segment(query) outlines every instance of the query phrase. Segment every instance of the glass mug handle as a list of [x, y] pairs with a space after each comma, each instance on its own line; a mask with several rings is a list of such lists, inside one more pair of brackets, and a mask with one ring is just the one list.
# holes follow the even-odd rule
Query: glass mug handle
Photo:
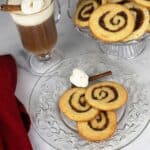
[[61, 8], [60, 1], [59, 0], [55, 0], [55, 7], [56, 5], [55, 10], [55, 23], [58, 23], [61, 17]]

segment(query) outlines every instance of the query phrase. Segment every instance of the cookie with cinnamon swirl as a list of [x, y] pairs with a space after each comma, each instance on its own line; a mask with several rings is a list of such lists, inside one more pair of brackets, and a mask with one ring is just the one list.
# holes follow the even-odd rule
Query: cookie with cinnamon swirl
[[59, 103], [59, 107], [60, 109], [64, 114], [65, 115], [70, 119], [76, 121], [85, 121], [89, 120], [93, 118], [97, 115], [99, 111], [88, 104], [85, 99], [85, 95], [86, 89], [82, 88], [73, 88], [71, 89], [70, 89], [63, 94], [60, 99]]
[[143, 35], [144, 35], [144, 34], [146, 31], [148, 27], [149, 23], [149, 18], [150, 20], [149, 13], [149, 12], [147, 8], [139, 5], [132, 2], [128, 3], [125, 3], [124, 6], [125, 6], [130, 10], [134, 17], [135, 22], [135, 26], [133, 31], [128, 37], [123, 40], [124, 41], [128, 41], [137, 39]]
[[149, 25], [147, 31], [148, 32], [150, 32], [150, 23], [149, 21]]
[[110, 81], [106, 81], [108, 82], [101, 82], [90, 86], [87, 90], [85, 96], [86, 100], [89, 104], [90, 105], [101, 110], [105, 110], [105, 111], [118, 109], [119, 108], [125, 104], [128, 98], [128, 95], [126, 90], [123, 86], [118, 83]]
[[98, 115], [93, 119], [89, 121], [83, 122], [78, 122], [77, 124], [77, 128], [80, 135], [90, 141], [99, 141], [104, 140], [112, 136], [116, 129], [117, 124], [117, 120], [116, 113], [112, 111], [106, 111], [108, 112], [102, 111], [100, 111]]
[[[107, 0], [92, 0], [95, 1], [100, 5], [106, 4], [107, 2]], [[79, 2], [85, 1], [87, 0], [79, 0], [78, 3], [79, 4], [81, 3]]]
[[114, 3], [119, 4], [123, 4], [131, 1], [132, 0], [108, 0], [108, 3]]
[[131, 12], [125, 7], [121, 5], [117, 4], [106, 4], [96, 9], [92, 14], [89, 21], [89, 27], [94, 36], [98, 39], [108, 42], [115, 42], [123, 40], [125, 38], [131, 34], [134, 29], [135, 23], [134, 18]]
[[[147, 30], [147, 32], [150, 32], [150, 21], [149, 19], [149, 24]], [[150, 16], [150, 8], [149, 10], [149, 18]]]
[[80, 27], [87, 27], [89, 22], [89, 19], [94, 10], [98, 7], [98, 3], [94, 0], [84, 0], [80, 1], [76, 9], [74, 19], [75, 25], [79, 26]]
[[150, 8], [150, 1], [148, 0], [133, 0], [140, 5]]
[[100, 5], [102, 5], [107, 3], [107, 0], [94, 0]]

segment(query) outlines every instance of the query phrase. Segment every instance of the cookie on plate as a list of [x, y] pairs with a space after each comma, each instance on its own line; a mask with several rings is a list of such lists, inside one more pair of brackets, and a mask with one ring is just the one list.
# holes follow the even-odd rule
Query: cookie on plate
[[94, 0], [100, 5], [102, 5], [107, 3], [107, 0]]
[[134, 17], [130, 11], [124, 6], [117, 4], [105, 4], [95, 10], [92, 14], [89, 21], [89, 27], [95, 38], [108, 42], [115, 42], [120, 41], [127, 37], [128, 36], [133, 32], [135, 24]]
[[135, 2], [143, 6], [150, 8], [150, 1], [148, 0], [134, 0]]
[[132, 0], [108, 0], [108, 3], [114, 3], [119, 4], [123, 4], [131, 1]]
[[132, 2], [128, 3], [125, 3], [124, 6], [128, 8], [130, 10], [134, 17], [135, 22], [135, 26], [133, 31], [134, 32], [122, 41], [128, 41], [137, 39], [143, 35], [144, 35], [145, 31], [146, 32], [149, 25], [149, 21], [150, 17], [149, 16], [149, 12], [147, 8], [139, 5]]
[[[149, 23], [148, 27], [147, 32], [150, 32], [150, 21], [149, 19]], [[149, 18], [150, 16], [150, 9], [149, 11]]]
[[59, 103], [59, 107], [60, 109], [64, 114], [65, 115], [70, 119], [76, 121], [85, 121], [89, 120], [93, 118], [97, 115], [99, 111], [96, 109], [92, 107], [87, 103], [85, 99], [85, 95], [86, 89], [82, 88], [73, 88], [71, 89], [70, 89], [63, 94], [60, 98]]
[[88, 27], [89, 19], [94, 10], [100, 5], [94, 0], [81, 0], [83, 1], [79, 1], [79, 2], [76, 9], [74, 19], [75, 26], [76, 25], [80, 27]]
[[[95, 1], [100, 5], [102, 5], [107, 3], [107, 0], [92, 0]], [[79, 4], [81, 3], [79, 2], [86, 1], [88, 0], [79, 0], [78, 3]]]
[[77, 129], [80, 135], [90, 141], [99, 141], [104, 140], [112, 136], [116, 129], [117, 124], [117, 120], [116, 113], [112, 111], [106, 111], [108, 112], [102, 111], [100, 111], [98, 115], [93, 119], [89, 121], [83, 122], [77, 122]]
[[115, 82], [109, 81], [105, 82], [101, 82], [90, 86], [87, 90], [85, 96], [87, 102], [92, 106], [101, 110], [105, 110], [105, 111], [118, 109], [119, 108], [124, 105], [127, 101], [128, 97], [127, 90], [120, 84]]

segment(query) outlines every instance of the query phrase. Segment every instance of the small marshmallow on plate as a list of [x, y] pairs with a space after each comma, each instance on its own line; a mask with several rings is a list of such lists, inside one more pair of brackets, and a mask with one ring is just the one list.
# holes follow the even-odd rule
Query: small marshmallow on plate
[[77, 68], [76, 67], [73, 71], [71, 76], [70, 77], [70, 82], [74, 85], [78, 87], [87, 87], [89, 82], [89, 77], [84, 71]]

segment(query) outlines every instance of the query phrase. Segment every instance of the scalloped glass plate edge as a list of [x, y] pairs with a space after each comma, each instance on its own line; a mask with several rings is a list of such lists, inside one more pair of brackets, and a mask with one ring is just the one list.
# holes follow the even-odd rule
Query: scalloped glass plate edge
[[[116, 148], [118, 149], [123, 148], [127, 146], [137, 139], [143, 132], [146, 128], [148, 125], [150, 121], [150, 118], [147, 123], [143, 126], [143, 129], [138, 133], [139, 134], [135, 136], [137, 137], [135, 137], [130, 141], [125, 144], [125, 145], [118, 147]], [[55, 149], [58, 149], [54, 146], [52, 145], [54, 144], [51, 144], [41, 135], [40, 134], [38, 130], [38, 129], [34, 123], [34, 121], [31, 116], [31, 121], [34, 129], [39, 136], [47, 143]], [[31, 111], [30, 109], [31, 101], [31, 100], [33, 93], [35, 90], [39, 82], [41, 81], [42, 77], [36, 82], [36, 83], [33, 89], [32, 90], [32, 91], [29, 98], [29, 108], [28, 106], [29, 110], [28, 108], [30, 114]], [[52, 75], [48, 76], [50, 77], [54, 76]], [[87, 55], [86, 53], [85, 55]], [[83, 56], [84, 58], [84, 55]]]

